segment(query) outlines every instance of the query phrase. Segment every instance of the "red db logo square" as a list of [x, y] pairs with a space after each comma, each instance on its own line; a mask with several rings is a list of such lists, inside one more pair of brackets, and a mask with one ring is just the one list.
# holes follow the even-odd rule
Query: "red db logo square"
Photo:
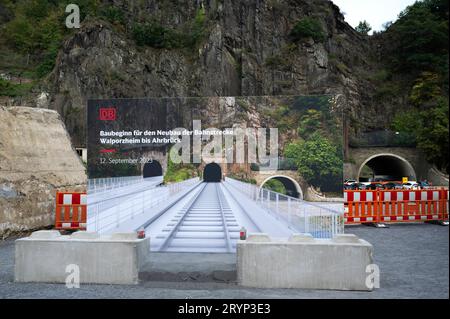
[[102, 120], [116, 120], [116, 109], [114, 108], [100, 108], [99, 113], [99, 119]]

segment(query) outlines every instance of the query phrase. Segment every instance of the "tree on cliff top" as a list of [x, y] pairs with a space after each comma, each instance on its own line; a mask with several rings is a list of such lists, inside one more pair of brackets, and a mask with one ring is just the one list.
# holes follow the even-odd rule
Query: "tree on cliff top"
[[305, 141], [299, 140], [288, 145], [285, 150], [285, 157], [294, 159], [298, 169], [298, 173], [312, 185], [320, 187], [324, 191], [336, 191], [341, 189], [343, 160], [342, 159], [342, 150], [335, 145], [328, 139], [324, 137], [319, 133], [315, 133]]
[[358, 26], [354, 29], [359, 33], [364, 35], [368, 35], [368, 34], [372, 29], [372, 28], [369, 23], [365, 20], [360, 22], [359, 22]]
[[448, 0], [424, 0], [406, 8], [399, 16], [398, 20], [388, 28], [385, 34], [383, 58], [391, 75], [391, 81], [385, 84], [392, 86], [396, 83], [401, 85], [401, 90], [407, 93], [408, 110], [399, 109], [393, 124], [393, 129], [413, 133], [416, 137], [418, 148], [424, 152], [428, 160], [444, 171], [448, 171], [449, 154], [448, 143], [449, 126], [448, 121], [448, 101], [449, 79], [448, 50], [449, 41], [448, 30], [449, 4]]

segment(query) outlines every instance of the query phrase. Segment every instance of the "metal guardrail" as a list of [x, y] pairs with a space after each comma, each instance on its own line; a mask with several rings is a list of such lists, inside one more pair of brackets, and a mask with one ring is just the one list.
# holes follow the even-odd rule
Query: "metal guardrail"
[[[140, 189], [135, 192], [112, 198], [105, 196], [105, 199], [88, 205], [88, 215], [87, 226], [89, 231], [101, 232], [114, 228], [119, 227], [121, 223], [134, 218], [145, 213], [151, 208], [161, 205], [166, 202], [174, 195], [199, 182], [198, 177], [180, 182], [158, 187], [152, 187], [148, 189]], [[88, 193], [88, 203], [90, 202], [89, 197], [90, 193]]]
[[[265, 189], [252, 184], [246, 183], [227, 177], [226, 182], [247, 196], [270, 214], [284, 221], [290, 227], [301, 233], [309, 233], [316, 238], [331, 238], [338, 234], [344, 233], [344, 210], [342, 204], [334, 205], [326, 203], [315, 203], [309, 202], [288, 196]], [[342, 210], [334, 208], [342, 206]]]

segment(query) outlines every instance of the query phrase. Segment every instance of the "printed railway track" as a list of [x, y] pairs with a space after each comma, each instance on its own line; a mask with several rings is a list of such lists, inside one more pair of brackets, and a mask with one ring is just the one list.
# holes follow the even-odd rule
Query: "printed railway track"
[[239, 238], [239, 234], [240, 228], [236, 220], [230, 207], [226, 196], [221, 189], [221, 183], [204, 183], [200, 191], [194, 195], [182, 209], [178, 211], [168, 224], [156, 238], [163, 240], [158, 251], [177, 252], [206, 252], [229, 253], [234, 252], [236, 247], [236, 242]]

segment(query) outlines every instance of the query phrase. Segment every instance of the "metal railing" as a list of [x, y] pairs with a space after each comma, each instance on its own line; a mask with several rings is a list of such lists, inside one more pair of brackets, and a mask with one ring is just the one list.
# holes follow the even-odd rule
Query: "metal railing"
[[91, 194], [106, 191], [108, 190], [126, 186], [141, 182], [143, 180], [143, 176], [128, 176], [124, 177], [116, 177], [104, 178], [88, 179], [88, 183], [87, 188], [89, 193]]
[[317, 203], [309, 202], [288, 196], [259, 187], [255, 185], [246, 183], [230, 178], [226, 178], [226, 182], [248, 197], [270, 214], [285, 222], [291, 228], [300, 233], [309, 233], [316, 238], [332, 238], [337, 234], [344, 233], [344, 208], [342, 203]]
[[88, 193], [88, 214], [87, 227], [89, 231], [104, 232], [118, 227], [123, 223], [146, 213], [151, 209], [159, 206], [169, 201], [172, 196], [190, 187], [199, 182], [199, 178], [193, 178], [182, 182], [157, 187], [153, 187], [146, 189], [140, 189], [133, 193], [129, 193], [113, 196], [106, 196], [102, 199], [90, 203], [90, 193]]

